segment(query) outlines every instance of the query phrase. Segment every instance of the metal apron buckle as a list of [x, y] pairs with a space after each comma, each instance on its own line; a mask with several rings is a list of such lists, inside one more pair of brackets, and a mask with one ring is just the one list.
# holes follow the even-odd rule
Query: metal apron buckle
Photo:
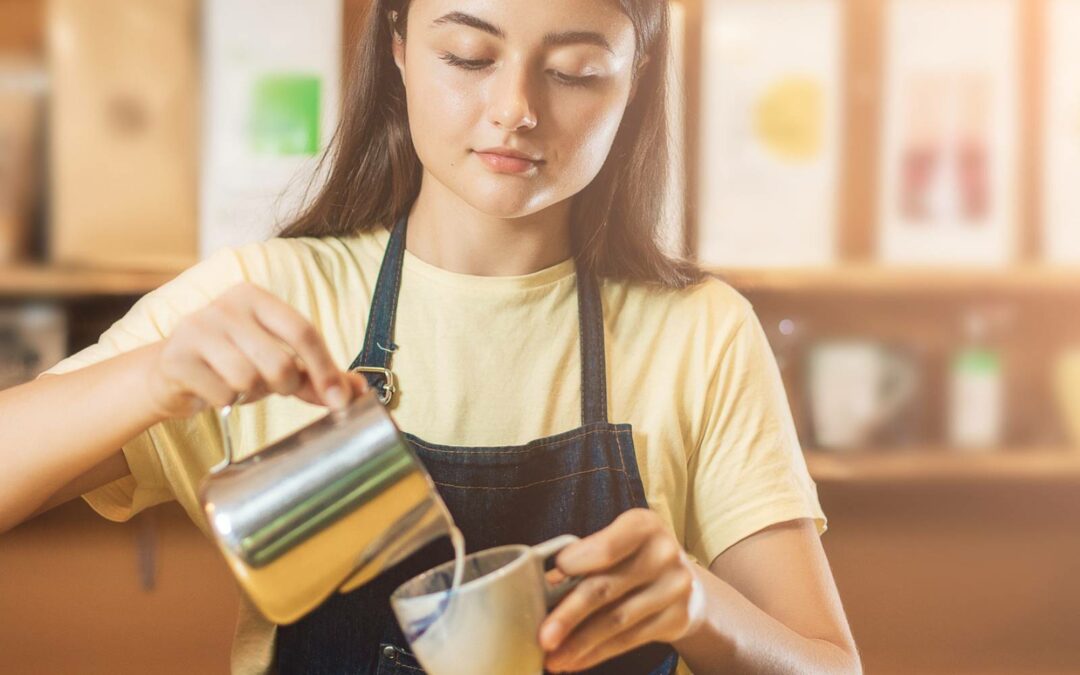
[[375, 373], [384, 375], [384, 382], [382, 386], [382, 391], [379, 395], [379, 400], [384, 406], [389, 404], [393, 397], [393, 395], [396, 390], [394, 374], [390, 369], [377, 367], [369, 367], [361, 366], [352, 369], [351, 372], [362, 373]]

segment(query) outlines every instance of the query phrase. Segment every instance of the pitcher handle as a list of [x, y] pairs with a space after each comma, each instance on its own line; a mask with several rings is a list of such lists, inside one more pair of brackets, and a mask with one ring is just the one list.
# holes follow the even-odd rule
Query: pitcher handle
[[247, 396], [247, 392], [243, 392], [230, 404], [225, 406], [220, 409], [217, 416], [223, 439], [224, 457], [222, 461], [210, 468], [210, 474], [216, 474], [223, 470], [233, 463], [234, 457], [234, 447], [228, 422], [232, 412], [244, 402]]
[[[579, 541], [579, 537], [569, 534], [564, 534], [531, 547], [531, 554], [542, 562], [553, 556], [571, 544]], [[545, 600], [548, 611], [559, 603], [567, 594], [581, 582], [583, 576], [572, 576], [554, 584], [550, 584], [545, 581]]]

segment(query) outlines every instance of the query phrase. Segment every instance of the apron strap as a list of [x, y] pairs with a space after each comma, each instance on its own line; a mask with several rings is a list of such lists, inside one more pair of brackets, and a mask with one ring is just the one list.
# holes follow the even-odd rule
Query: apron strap
[[[384, 403], [390, 400], [394, 390], [392, 376], [388, 379], [383, 370], [389, 371], [392, 357], [398, 346], [393, 341], [394, 326], [404, 258], [407, 220], [407, 212], [399, 218], [391, 232], [378, 277], [371, 304], [363, 349], [350, 366], [350, 370], [366, 368], [373, 370], [363, 372], [370, 385], [384, 393]], [[602, 303], [596, 279], [585, 271], [579, 263], [577, 267], [577, 287], [581, 360], [581, 377], [582, 423], [587, 424], [607, 421], [605, 345]]]
[[581, 372], [581, 383], [582, 423], [585, 425], [607, 421], [605, 341], [602, 304], [596, 278], [586, 271], [579, 263], [577, 267], [577, 282], [578, 296]]
[[382, 370], [389, 371], [393, 354], [397, 347], [393, 342], [394, 325], [405, 250], [405, 234], [408, 211], [399, 218], [392, 230], [380, 269], [371, 303], [363, 348], [350, 366], [350, 370], [369, 368], [374, 370], [363, 373], [371, 387], [383, 393], [383, 403], [388, 403], [394, 392], [394, 383]]

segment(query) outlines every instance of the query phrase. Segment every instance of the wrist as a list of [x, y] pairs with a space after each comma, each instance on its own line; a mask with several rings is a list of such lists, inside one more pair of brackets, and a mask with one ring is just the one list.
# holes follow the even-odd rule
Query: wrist
[[154, 343], [134, 350], [131, 355], [134, 361], [132, 384], [132, 391], [138, 392], [138, 400], [143, 403], [139, 411], [139, 416], [146, 427], [171, 419], [174, 415], [170, 412], [168, 387], [161, 377], [158, 363], [165, 340]]
[[685, 635], [671, 644], [692, 670], [699, 673], [726, 672], [736, 662], [740, 637], [735, 630], [733, 614], [739, 611], [739, 593], [729, 584], [698, 563], [693, 563], [693, 570], [696, 585], [700, 584], [701, 594], [701, 606]]
[[691, 564], [691, 570], [693, 577], [692, 590], [687, 601], [687, 609], [688, 623], [687, 628], [683, 635], [673, 643], [677, 650], [679, 644], [696, 641], [709, 630], [708, 621], [708, 596], [707, 583], [722, 582], [696, 562]]

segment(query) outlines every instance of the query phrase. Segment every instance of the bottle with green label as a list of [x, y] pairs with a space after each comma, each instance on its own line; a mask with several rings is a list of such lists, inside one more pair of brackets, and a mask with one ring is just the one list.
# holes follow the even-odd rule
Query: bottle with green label
[[1004, 366], [1000, 350], [994, 347], [989, 338], [987, 317], [972, 310], [964, 316], [964, 329], [965, 343], [952, 355], [948, 370], [949, 388], [947, 422], [949, 443], [955, 448], [971, 450], [992, 450], [1002, 447], [1005, 411]]

